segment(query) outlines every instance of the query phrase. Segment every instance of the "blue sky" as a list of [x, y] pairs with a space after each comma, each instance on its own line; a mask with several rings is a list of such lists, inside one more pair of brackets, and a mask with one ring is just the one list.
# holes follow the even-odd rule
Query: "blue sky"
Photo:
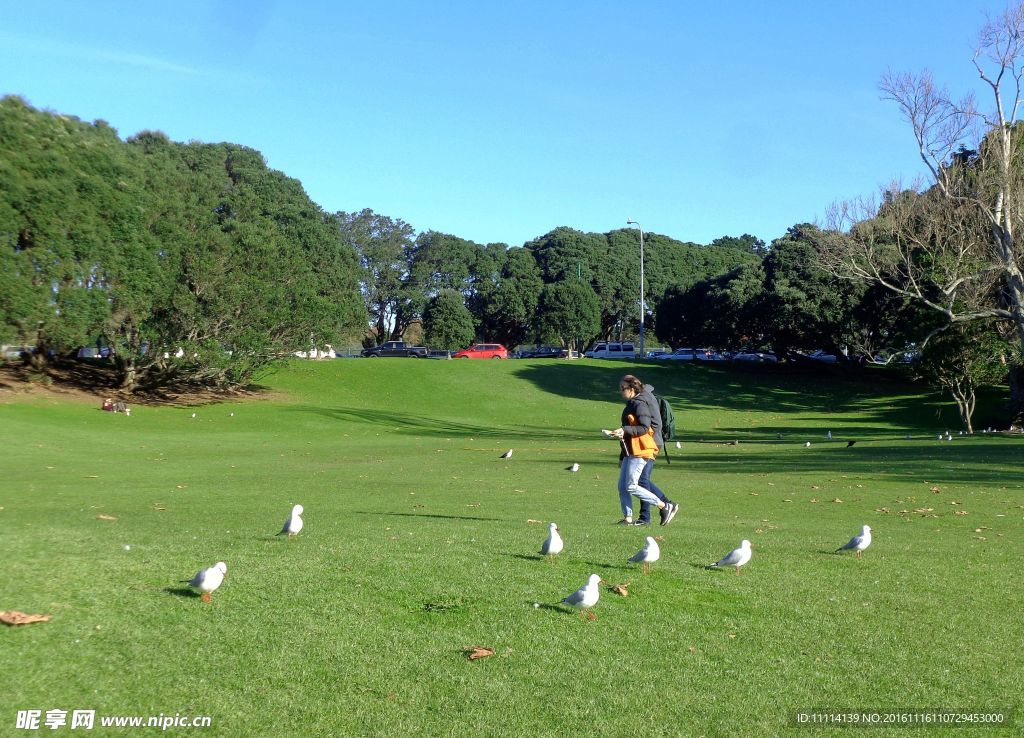
[[986, 15], [1004, 6], [982, 0], [852, 0], [709, 3], [581, 0], [502, 2], [362, 2], [297, 0], [35, 1], [0, 3], [0, 94], [20, 94], [36, 107], [112, 124], [124, 139], [143, 130], [161, 130], [176, 141], [235, 142], [260, 150], [270, 166], [300, 180], [313, 200], [330, 212], [369, 209], [409, 222], [417, 231], [438, 230], [483, 243], [521, 244], [560, 225], [598, 233], [622, 227], [630, 216], [650, 231], [697, 243], [748, 232], [770, 242], [793, 224], [822, 219], [830, 202], [870, 194], [895, 177], [911, 178], [922, 171], [910, 132], [893, 104], [881, 100], [876, 84], [888, 67], [902, 72], [929, 69], [952, 91], [980, 90], [971, 62], [973, 43]]

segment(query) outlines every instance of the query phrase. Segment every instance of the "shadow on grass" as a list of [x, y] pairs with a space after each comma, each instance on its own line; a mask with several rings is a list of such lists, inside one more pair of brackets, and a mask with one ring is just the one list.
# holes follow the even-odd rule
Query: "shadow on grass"
[[504, 555], [517, 559], [534, 562], [543, 561], [548, 557], [544, 555], [506, 554]]
[[202, 595], [187, 587], [166, 587], [163, 591], [168, 594], [180, 597], [190, 598], [194, 598], [198, 599]]
[[393, 516], [442, 519], [478, 521], [500, 521], [500, 518], [489, 517], [446, 515], [418, 513], [384, 512], [355, 511], [355, 514], [376, 516], [380, 515], [385, 516]]
[[748, 365], [730, 362], [689, 364], [670, 362], [581, 362], [560, 364], [528, 364], [516, 370], [517, 376], [552, 394], [592, 401], [619, 401], [614, 391], [621, 376], [631, 372], [653, 386], [673, 404], [677, 416], [688, 410], [753, 409], [763, 413], [828, 412], [861, 415], [864, 421], [879, 422], [905, 427], [921, 427], [923, 419], [934, 417], [937, 424], [944, 422], [959, 428], [954, 405], [941, 395], [930, 393], [920, 385], [911, 383], [898, 372], [880, 368], [842, 370], [826, 366], [776, 365]]
[[569, 429], [555, 429], [545, 426], [495, 426], [491, 424], [473, 424], [424, 415], [392, 411], [376, 411], [364, 408], [326, 407], [304, 405], [290, 407], [291, 410], [319, 415], [335, 420], [377, 425], [383, 427], [400, 427], [398, 432], [431, 437], [472, 437], [509, 439], [514, 438], [535, 439], [539, 436], [569, 439], [590, 438], [594, 432]]

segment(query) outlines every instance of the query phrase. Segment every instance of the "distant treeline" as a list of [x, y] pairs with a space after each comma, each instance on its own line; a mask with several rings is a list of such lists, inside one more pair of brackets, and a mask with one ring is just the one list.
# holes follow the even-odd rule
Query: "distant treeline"
[[[33, 360], [40, 364], [90, 346], [110, 348], [124, 387], [152, 387], [178, 380], [230, 386], [244, 382], [274, 361], [314, 347], [397, 338], [418, 321], [431, 348], [457, 349], [477, 340], [500, 342], [511, 348], [529, 342], [582, 346], [599, 337], [634, 336], [638, 326], [640, 295], [639, 232], [626, 228], [599, 235], [560, 227], [521, 246], [483, 245], [431, 230], [417, 234], [407, 222], [369, 211], [329, 214], [308, 198], [299, 181], [268, 168], [260, 152], [235, 144], [178, 143], [149, 130], [122, 141], [110, 125], [36, 110], [19, 97], [0, 101], [0, 342], [35, 347]], [[769, 246], [754, 236], [723, 237], [707, 245], [681, 242], [655, 233], [644, 233], [646, 323], [662, 343], [727, 348], [770, 347], [782, 353], [804, 348], [873, 350], [872, 341], [891, 344], [905, 326], [906, 306], [879, 292], [829, 277], [817, 267], [818, 229], [800, 224]]]

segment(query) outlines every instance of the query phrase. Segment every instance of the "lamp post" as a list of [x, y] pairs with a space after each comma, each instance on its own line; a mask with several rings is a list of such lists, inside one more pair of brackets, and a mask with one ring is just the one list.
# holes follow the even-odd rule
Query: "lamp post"
[[640, 248], [640, 309], [639, 332], [640, 356], [641, 359], [645, 358], [644, 314], [644, 251], [643, 230], [641, 224], [627, 217], [626, 225], [637, 225], [639, 230]]

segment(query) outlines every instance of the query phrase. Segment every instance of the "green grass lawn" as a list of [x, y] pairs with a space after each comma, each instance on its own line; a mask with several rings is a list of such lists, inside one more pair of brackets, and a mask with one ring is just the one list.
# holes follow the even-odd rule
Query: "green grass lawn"
[[[796, 709], [1007, 709], [1019, 707], [1024, 635], [1020, 573], [1024, 509], [1024, 439], [985, 434], [959, 438], [950, 404], [874, 373], [863, 379], [697, 366], [605, 362], [342, 360], [298, 363], [266, 379], [270, 398], [193, 407], [134, 407], [130, 419], [75, 402], [28, 396], [0, 403], [1, 610], [52, 614], [52, 621], [0, 631], [0, 735], [32, 734], [14, 729], [18, 709], [96, 710], [96, 735], [132, 733], [98, 727], [98, 715], [210, 715], [212, 726], [192, 734], [244, 736], [441, 735], [769, 735], [831, 732], [791, 727]], [[674, 405], [684, 442], [654, 478], [682, 507], [670, 527], [617, 528], [617, 447], [599, 434], [619, 419], [618, 376], [633, 369]], [[557, 604], [593, 573], [606, 580], [592, 623]], [[179, 582], [221, 559], [229, 565], [227, 581], [205, 605]], [[647, 577], [626, 562], [648, 533], [661, 536], [662, 558]], [[705, 568], [747, 538], [755, 555], [742, 575]], [[536, 555], [548, 528], [536, 521], [557, 521], [567, 547], [553, 565]], [[861, 559], [832, 553], [867, 523], [875, 541]], [[293, 504], [305, 505], [305, 530], [294, 540], [275, 537]], [[463, 649], [474, 644], [495, 648], [495, 656], [470, 662]], [[629, 581], [625, 599], [606, 586]], [[948, 427], [953, 442], [935, 440]]]

